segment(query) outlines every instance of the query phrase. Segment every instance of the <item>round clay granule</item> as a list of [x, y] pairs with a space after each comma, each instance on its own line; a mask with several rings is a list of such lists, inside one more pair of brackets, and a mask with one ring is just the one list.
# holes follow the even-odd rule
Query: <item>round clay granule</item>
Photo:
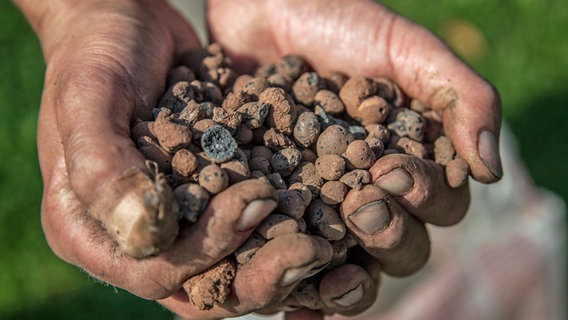
[[260, 234], [264, 238], [268, 240], [284, 235], [298, 232], [298, 225], [297, 221], [289, 216], [282, 214], [272, 213], [262, 221], [258, 227], [256, 228], [256, 232]]
[[195, 80], [195, 75], [191, 69], [186, 66], [182, 65], [175, 67], [168, 72], [167, 80], [167, 84], [170, 86], [178, 82], [184, 81], [189, 83], [190, 82], [194, 80]]
[[385, 99], [391, 104], [395, 107], [398, 108], [404, 107], [407, 101], [407, 97], [397, 84], [388, 78], [381, 77], [373, 79], [377, 88], [377, 95], [378, 95]]
[[259, 171], [252, 171], [251, 174], [250, 178], [253, 179], [259, 180], [267, 184], [267, 185], [271, 185], [271, 184], [266, 175]]
[[326, 86], [327, 88], [335, 93], [338, 93], [344, 84], [348, 79], [348, 78], [345, 74], [338, 72], [333, 72], [330, 74], [325, 76], [326, 81], [327, 85]]
[[274, 188], [278, 190], [282, 189], [286, 189], [288, 188], [286, 182], [278, 172], [273, 172], [273, 173], [266, 175], [266, 177], [270, 183]]
[[259, 171], [266, 175], [270, 174], [272, 172], [272, 168], [270, 164], [270, 161], [263, 157], [253, 157], [249, 162], [249, 166], [251, 171]]
[[313, 150], [305, 148], [301, 150], [302, 155], [302, 159], [305, 161], [311, 162], [315, 162], [317, 158], [317, 155]]
[[376, 159], [375, 154], [371, 148], [366, 141], [362, 140], [356, 140], [349, 144], [345, 152], [345, 156], [348, 168], [355, 169], [369, 169], [374, 163]]
[[345, 111], [345, 107], [340, 99], [337, 94], [330, 90], [322, 89], [317, 92], [314, 98], [314, 104], [321, 106], [325, 111], [325, 112], [330, 114], [335, 115], [339, 114]]
[[336, 154], [340, 155], [344, 153], [347, 149], [348, 145], [353, 141], [352, 135], [343, 127], [339, 125], [331, 125], [326, 129], [322, 132], [318, 138], [316, 146], [318, 156], [321, 156], [325, 154]]
[[224, 96], [221, 90], [217, 84], [212, 82], [207, 81], [203, 81], [204, 85], [203, 96], [203, 101], [200, 102], [202, 102], [206, 101], [214, 103], [217, 105], [221, 105], [224, 99]]
[[324, 182], [323, 178], [318, 174], [314, 163], [305, 161], [300, 163], [296, 169], [288, 179], [289, 183], [291, 184], [299, 182], [307, 186], [311, 190], [313, 197], [318, 197], [320, 189]]
[[252, 78], [253, 80], [253, 76], [248, 74], [243, 74], [239, 76], [238, 76], [233, 84], [233, 92], [242, 91], [246, 83], [248, 83]]
[[324, 88], [326, 82], [315, 72], [306, 72], [301, 75], [295, 82], [292, 88], [293, 93], [296, 100], [297, 101], [307, 106], [311, 106], [318, 91]]
[[236, 154], [238, 147], [237, 143], [228, 130], [219, 125], [214, 125], [206, 130], [202, 135], [201, 140], [201, 145], [204, 151], [211, 160], [219, 163], [227, 161], [233, 158]]
[[160, 145], [151, 138], [146, 136], [144, 136], [137, 141], [138, 149], [141, 154], [147, 159], [156, 162], [160, 171], [167, 173], [171, 172], [172, 166], [172, 154], [163, 149]]
[[302, 160], [301, 153], [298, 149], [290, 147], [277, 151], [272, 157], [270, 163], [272, 167], [273, 171], [280, 173], [284, 177], [289, 176]]
[[219, 166], [215, 164], [212, 164], [205, 167], [200, 171], [199, 176], [199, 184], [206, 190], [212, 194], [216, 194], [222, 191], [228, 187], [229, 183], [229, 178], [226, 172]]
[[229, 178], [229, 183], [233, 184], [238, 182], [249, 178], [251, 173], [246, 157], [243, 151], [239, 149], [237, 152], [237, 156], [230, 160], [221, 164], [221, 168], [226, 172]]
[[326, 154], [317, 158], [315, 162], [316, 171], [321, 177], [327, 180], [337, 180], [345, 173], [346, 163], [345, 159], [341, 156], [336, 154]]
[[276, 87], [284, 89], [284, 90], [289, 92], [291, 90], [292, 84], [292, 80], [289, 78], [281, 74], [274, 74], [267, 77], [267, 81], [270, 87]]
[[347, 112], [351, 117], [355, 117], [359, 116], [358, 108], [362, 101], [369, 97], [373, 96], [376, 91], [376, 87], [375, 83], [371, 80], [362, 76], [355, 76], [348, 79], [339, 91], [339, 95], [341, 99], [345, 106]]
[[302, 183], [294, 183], [290, 185], [288, 189], [297, 192], [299, 192], [304, 202], [305, 206], [308, 206], [309, 204], [312, 200], [312, 194], [310, 190], [307, 186]]
[[343, 175], [339, 180], [345, 184], [349, 187], [356, 190], [360, 190], [364, 185], [370, 183], [371, 179], [371, 176], [368, 170], [357, 169], [348, 172]]
[[423, 128], [424, 122], [421, 116], [417, 113], [413, 111], [408, 109], [404, 109], [396, 114], [396, 120], [388, 125], [389, 129], [394, 131], [397, 135], [402, 137], [405, 136], [417, 141], [421, 142], [423, 140], [424, 134]]
[[315, 199], [308, 207], [304, 215], [308, 230], [312, 233], [323, 237], [330, 241], [341, 240], [345, 235], [347, 230], [345, 225], [341, 219], [338, 212], [330, 206], [326, 204], [320, 199]]
[[441, 136], [435, 140], [434, 145], [434, 158], [435, 162], [442, 165], [446, 165], [453, 159], [455, 154], [455, 150], [453, 145], [449, 137], [445, 136]]
[[339, 181], [327, 181], [322, 187], [320, 191], [320, 199], [325, 203], [330, 205], [334, 205], [342, 203], [349, 188], [343, 183]]
[[251, 129], [245, 125], [241, 123], [237, 128], [237, 129], [234, 135], [234, 138], [238, 145], [244, 145], [248, 144], [252, 141], [253, 137], [253, 133]]
[[373, 151], [375, 155], [376, 159], [380, 158], [383, 154], [385, 148], [383, 142], [376, 138], [372, 137], [370, 138], [366, 138], [365, 141]]
[[172, 170], [174, 178], [184, 181], [188, 181], [191, 176], [197, 169], [198, 165], [196, 156], [192, 152], [187, 149], [182, 149], [177, 151], [173, 157], [172, 162]]
[[256, 77], [260, 77], [267, 78], [272, 75], [276, 74], [276, 68], [275, 64], [271, 63], [267, 63], [260, 66], [255, 70], [254, 76]]
[[242, 91], [251, 96], [253, 100], [258, 100], [261, 93], [267, 88], [268, 88], [268, 83], [266, 79], [262, 77], [255, 77], [246, 82], [242, 88]]
[[294, 128], [293, 135], [296, 142], [302, 147], [307, 148], [317, 141], [317, 139], [321, 131], [321, 126], [316, 115], [312, 112], [305, 112], [301, 113], [297, 120], [296, 124]]
[[379, 96], [372, 96], [362, 101], [358, 108], [358, 115], [354, 118], [364, 126], [371, 124], [381, 124], [386, 120], [390, 110], [390, 105], [386, 100]]
[[180, 206], [181, 213], [184, 218], [191, 222], [195, 222], [200, 215], [204, 212], [207, 206], [209, 199], [209, 193], [203, 188], [199, 185], [195, 183], [189, 183], [178, 186], [174, 191], [174, 194]]
[[273, 153], [268, 147], [260, 145], [256, 145], [258, 146], [254, 146], [251, 150], [251, 160], [252, 158], [261, 157], [267, 159], [265, 160], [270, 160], [272, 157]]
[[352, 136], [353, 136], [354, 140], [363, 140], [367, 138], [367, 133], [364, 127], [363, 126], [355, 125], [349, 125], [347, 128], [347, 129]]
[[279, 198], [278, 205], [276, 209], [279, 212], [287, 215], [295, 219], [298, 219], [302, 217], [307, 206], [304, 201], [301, 192], [294, 190], [290, 190], [282, 189], [278, 190]]
[[427, 151], [424, 145], [421, 143], [407, 137], [402, 137], [396, 141], [396, 145], [399, 149], [401, 148], [404, 153], [412, 155], [421, 159], [425, 159], [427, 156]]
[[288, 78], [292, 80], [296, 80], [300, 75], [308, 71], [309, 67], [305, 61], [301, 57], [293, 55], [286, 55], [275, 65], [276, 69], [276, 72], [283, 75]]
[[468, 180], [469, 170], [469, 166], [465, 160], [459, 157], [457, 157], [447, 163], [446, 170], [446, 175], [447, 181], [449, 186], [453, 188], [457, 188], [462, 186], [466, 184]]
[[391, 137], [391, 133], [389, 131], [387, 127], [381, 124], [371, 124], [364, 127], [367, 132], [367, 138], [375, 138], [381, 140], [383, 143], [385, 145], [389, 143]]

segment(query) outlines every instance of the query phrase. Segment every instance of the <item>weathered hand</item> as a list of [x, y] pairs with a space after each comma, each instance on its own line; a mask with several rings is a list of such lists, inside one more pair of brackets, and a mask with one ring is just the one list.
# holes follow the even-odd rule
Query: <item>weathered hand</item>
[[[260, 253], [235, 279], [233, 300], [224, 308], [213, 308], [205, 313], [179, 302], [188, 300], [181, 286], [186, 279], [201, 272], [232, 252], [247, 238], [258, 223], [276, 207], [276, 191], [257, 181], [249, 181], [226, 190], [212, 199], [208, 208], [196, 224], [181, 230], [179, 236], [167, 251], [153, 258], [138, 260], [127, 257], [100, 224], [87, 213], [93, 203], [114, 186], [116, 179], [128, 169], [146, 170], [145, 161], [130, 137], [130, 126], [136, 118], [148, 118], [159, 97], [163, 92], [167, 74], [177, 56], [198, 44], [193, 32], [183, 19], [163, 1], [66, 1], [40, 2], [22, 0], [17, 1], [39, 35], [47, 65], [45, 84], [40, 113], [38, 137], [39, 156], [44, 183], [44, 193], [42, 205], [42, 222], [46, 237], [53, 251], [63, 259], [82, 268], [95, 277], [146, 299], [157, 299], [173, 311], [197, 319], [228, 317], [248, 313], [285, 297], [291, 289], [290, 284], [314, 267], [326, 263], [330, 256], [330, 245], [314, 237], [298, 236], [271, 243], [270, 247], [283, 253], [277, 260]], [[137, 198], [145, 195], [132, 192], [127, 194]]]
[[[305, 57], [318, 72], [339, 71], [351, 75], [380, 76], [392, 79], [409, 95], [416, 98], [442, 115], [445, 132], [451, 138], [459, 156], [466, 160], [475, 179], [485, 183], [495, 182], [501, 178], [502, 172], [498, 148], [498, 140], [501, 118], [500, 99], [496, 90], [458, 58], [432, 33], [372, 1], [363, 0], [347, 1], [310, 1], [292, 0], [270, 1], [254, 0], [242, 1], [210, 0], [209, 18], [211, 34], [241, 66], [275, 61], [284, 54], [293, 53]], [[378, 277], [378, 270], [395, 275], [404, 275], [414, 272], [426, 262], [429, 254], [429, 241], [424, 224], [450, 225], [458, 222], [464, 215], [469, 203], [469, 195], [467, 183], [455, 188], [448, 186], [441, 166], [409, 156], [391, 155], [378, 160], [371, 170], [376, 186], [367, 186], [360, 192], [351, 191], [342, 206], [342, 217], [365, 251], [360, 252], [361, 261], [368, 261], [365, 268], [352, 273], [359, 280], [348, 286], [349, 279], [333, 277], [324, 278], [326, 285], [320, 287], [321, 300], [325, 302], [324, 312], [358, 313], [371, 304], [372, 300], [357, 297], [367, 297], [376, 286], [368, 284]], [[286, 316], [291, 319], [295, 318], [322, 317], [317, 313], [301, 310]], [[362, 284], [365, 295], [353, 289]], [[341, 294], [351, 292], [351, 300]], [[336, 303], [338, 296], [344, 305]], [[283, 304], [295, 304], [288, 299]], [[352, 268], [351, 264], [339, 268]]]

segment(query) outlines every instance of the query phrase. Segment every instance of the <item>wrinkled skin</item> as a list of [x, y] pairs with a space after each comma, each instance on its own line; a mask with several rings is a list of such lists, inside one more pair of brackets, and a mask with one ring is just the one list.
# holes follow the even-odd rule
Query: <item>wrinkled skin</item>
[[[144, 160], [129, 137], [129, 128], [135, 118], [148, 118], [164, 87], [167, 72], [181, 53], [198, 45], [195, 34], [182, 18], [163, 1], [77, 1], [73, 0], [49, 1], [16, 0], [40, 38], [47, 66], [38, 130], [38, 148], [44, 186], [42, 221], [47, 240], [55, 253], [63, 259], [86, 270], [95, 277], [147, 299], [155, 299], [184, 318], [199, 319], [230, 317], [256, 311], [271, 312], [284, 305], [295, 305], [289, 294], [305, 273], [328, 260], [329, 244], [315, 237], [305, 235], [269, 242], [266, 249], [238, 271], [229, 301], [208, 311], [199, 311], [189, 304], [181, 286], [185, 279], [200, 272], [237, 248], [249, 235], [255, 225], [275, 207], [270, 200], [252, 205], [253, 218], [245, 229], [235, 227], [247, 205], [257, 199], [270, 199], [270, 192], [252, 183], [242, 188], [230, 188], [215, 197], [198, 223], [182, 230], [180, 236], [169, 250], [154, 258], [138, 261], [124, 256], [98, 223], [87, 215], [89, 204], [121, 173], [133, 166], [144, 169]], [[242, 1], [212, 0], [209, 4], [209, 27], [213, 39], [222, 44], [236, 63], [244, 68], [276, 60], [285, 53], [302, 54], [320, 73], [335, 70], [351, 74], [390, 77], [405, 91], [443, 114], [444, 125], [458, 152], [469, 163], [473, 178], [486, 183], [497, 181], [502, 176], [497, 148], [500, 125], [500, 101], [495, 89], [453, 55], [443, 43], [426, 30], [371, 1], [314, 0]], [[425, 223], [448, 225], [458, 222], [464, 215], [469, 201], [468, 184], [455, 189], [447, 186], [440, 168], [432, 169], [433, 163], [406, 156], [396, 155], [379, 159], [370, 171], [381, 190], [371, 192], [374, 198], [364, 200], [350, 193], [342, 207], [342, 217], [365, 250], [360, 253], [364, 268], [351, 268], [352, 279], [324, 276], [325, 284], [319, 291], [327, 313], [356, 314], [370, 306], [374, 299], [381, 269], [407, 274], [422, 266], [428, 257], [428, 245], [397, 246], [401, 233], [387, 232], [390, 228], [362, 231], [349, 216], [370, 201], [388, 201], [391, 216], [397, 216], [400, 223], [422, 230]], [[340, 307], [333, 299], [353, 288], [353, 281], [363, 284], [364, 298]], [[286, 319], [321, 319], [323, 312], [300, 309], [286, 313]], [[385, 212], [371, 206], [361, 218], [364, 223], [385, 223]], [[408, 241], [412, 244], [429, 243], [426, 232], [418, 232]], [[415, 266], [407, 270], [401, 262], [416, 260]], [[396, 173], [390, 179], [383, 177], [391, 171]], [[232, 210], [227, 210], [227, 201], [233, 201]], [[275, 249], [281, 253], [276, 257], [271, 254]], [[395, 248], [384, 251], [385, 244]]]

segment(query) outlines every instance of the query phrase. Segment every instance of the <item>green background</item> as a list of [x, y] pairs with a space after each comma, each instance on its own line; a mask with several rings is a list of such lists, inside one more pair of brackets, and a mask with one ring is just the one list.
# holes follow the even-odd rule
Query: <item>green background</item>
[[[139, 299], [121, 290], [100, 284], [85, 273], [59, 260], [50, 250], [42, 233], [39, 214], [42, 186], [36, 151], [36, 124], [45, 67], [37, 39], [22, 16], [10, 1], [0, 0], [0, 125], [0, 319], [172, 319], [171, 315], [155, 303]], [[568, 1], [510, 0], [499, 1], [479, 0], [462, 0], [425, 2], [405, 0], [390, 0], [384, 2], [401, 13], [428, 27], [451, 44], [465, 60], [499, 88], [502, 96], [505, 118], [519, 140], [520, 152], [536, 184], [553, 191], [568, 200], [568, 105]], [[457, 32], [471, 41], [470, 47], [452, 41]]]

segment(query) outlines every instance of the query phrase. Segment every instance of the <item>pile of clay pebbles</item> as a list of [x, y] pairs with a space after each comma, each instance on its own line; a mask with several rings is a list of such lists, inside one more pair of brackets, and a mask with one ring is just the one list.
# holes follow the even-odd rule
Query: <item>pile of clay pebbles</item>
[[[468, 170], [465, 161], [457, 156], [450, 140], [443, 133], [440, 114], [414, 99], [407, 97], [394, 82], [384, 78], [349, 77], [340, 73], [318, 74], [300, 56], [286, 55], [277, 63], [260, 66], [254, 74], [238, 74], [218, 44], [212, 44], [206, 48], [196, 49], [183, 56], [179, 65], [171, 70], [168, 77], [167, 90], [153, 111], [154, 121], [138, 121], [132, 128], [132, 137], [143, 156], [157, 164], [159, 171], [166, 175], [180, 209], [180, 220], [195, 222], [204, 211], [211, 197], [233, 184], [248, 179], [260, 179], [279, 191], [279, 205], [258, 227], [249, 239], [231, 257], [235, 264], [246, 264], [264, 243], [276, 237], [291, 233], [307, 233], [320, 236], [330, 241], [334, 249], [334, 256], [327, 268], [332, 268], [345, 263], [357, 243], [347, 230], [339, 214], [339, 206], [350, 189], [359, 189], [372, 182], [369, 170], [377, 159], [390, 154], [403, 153], [434, 161], [444, 166], [453, 166]], [[196, 303], [202, 309], [210, 308], [213, 303]], [[447, 180], [450, 185], [458, 185], [463, 182]]]

